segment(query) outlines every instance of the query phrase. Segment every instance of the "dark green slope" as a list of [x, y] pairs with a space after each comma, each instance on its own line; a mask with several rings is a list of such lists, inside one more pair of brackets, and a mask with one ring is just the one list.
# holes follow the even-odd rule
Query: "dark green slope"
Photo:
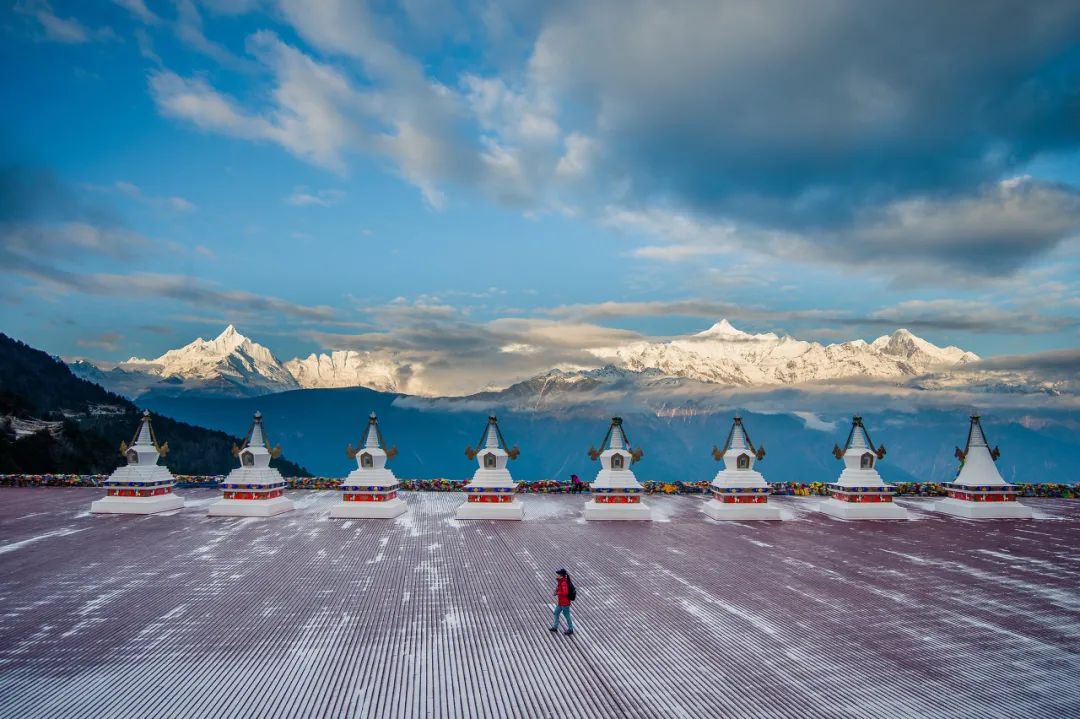
[[[122, 462], [118, 449], [121, 441], [131, 441], [141, 412], [133, 403], [92, 383], [74, 376], [63, 362], [0, 333], [0, 418], [0, 473], [109, 473]], [[237, 464], [230, 450], [239, 439], [226, 433], [188, 424], [155, 413], [152, 420], [159, 441], [169, 442], [170, 452], [163, 462], [176, 474], [225, 474]], [[39, 432], [16, 439], [12, 423], [36, 421], [53, 423]], [[281, 457], [273, 463], [285, 476], [308, 476], [307, 470]]]

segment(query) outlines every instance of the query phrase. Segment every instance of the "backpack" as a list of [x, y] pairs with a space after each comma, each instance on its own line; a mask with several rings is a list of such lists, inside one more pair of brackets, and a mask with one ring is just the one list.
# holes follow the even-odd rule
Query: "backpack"
[[570, 601], [575, 601], [577, 595], [575, 586], [572, 581], [568, 579], [568, 592], [567, 596]]

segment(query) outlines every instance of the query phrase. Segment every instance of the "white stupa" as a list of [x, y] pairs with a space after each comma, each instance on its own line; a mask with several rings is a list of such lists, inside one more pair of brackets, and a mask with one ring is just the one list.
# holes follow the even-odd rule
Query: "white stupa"
[[652, 510], [642, 501], [643, 489], [630, 467], [644, 455], [641, 449], [631, 450], [629, 441], [626, 437], [621, 418], [614, 417], [601, 444], [601, 452], [592, 447], [589, 451], [590, 458], [601, 461], [601, 468], [596, 479], [591, 484], [592, 499], [585, 504], [585, 520], [631, 520], [652, 521]]
[[149, 514], [183, 508], [185, 503], [182, 498], [173, 493], [174, 477], [166, 467], [158, 464], [158, 459], [168, 453], [168, 443], [159, 446], [153, 431], [149, 412], [145, 410], [130, 446], [125, 443], [121, 444], [120, 451], [128, 464], [116, 469], [105, 483], [106, 497], [92, 502], [90, 512], [97, 513]]
[[372, 412], [359, 449], [353, 449], [351, 445], [346, 450], [347, 455], [357, 460], [357, 468], [346, 477], [341, 486], [342, 501], [331, 509], [330, 516], [336, 518], [392, 518], [403, 514], [407, 509], [406, 503], [398, 497], [399, 482], [392, 472], [384, 465], [397, 454], [396, 447], [386, 449], [383, 441], [376, 414]]
[[735, 417], [723, 449], [713, 448], [713, 458], [724, 462], [724, 467], [716, 475], [710, 486], [712, 497], [702, 508], [709, 517], [718, 520], [782, 520], [779, 508], [767, 504], [770, 488], [761, 474], [754, 470], [754, 462], [762, 460], [765, 455], [764, 448], [754, 446], [739, 416]]
[[487, 424], [476, 448], [466, 447], [466, 456], [477, 461], [479, 466], [472, 479], [464, 488], [468, 500], [457, 509], [456, 519], [485, 519], [522, 520], [524, 511], [523, 504], [513, 495], [517, 487], [507, 468], [507, 460], [516, 459], [520, 451], [518, 447], [508, 448], [499, 427], [496, 416], [489, 416]]
[[832, 497], [820, 503], [817, 510], [841, 519], [909, 519], [909, 512], [893, 503], [894, 487], [883, 482], [875, 467], [876, 463], [886, 455], [885, 446], [875, 447], [859, 416], [854, 416], [852, 427], [843, 450], [834, 445], [833, 455], [844, 461], [844, 468], [836, 482], [828, 485]]
[[209, 506], [208, 515], [215, 516], [268, 517], [293, 510], [294, 504], [284, 496], [285, 481], [278, 470], [269, 466], [270, 459], [280, 456], [280, 445], [269, 449], [264, 432], [261, 412], [257, 411], [242, 447], [234, 447], [234, 454], [240, 459], [240, 466], [231, 471], [222, 484], [223, 498]]
[[1016, 486], [1005, 482], [995, 464], [1000, 452], [997, 447], [991, 450], [985, 437], [979, 416], [971, 416], [967, 442], [964, 450], [956, 449], [956, 454], [962, 464], [954, 482], [944, 484], [948, 497], [933, 504], [934, 510], [969, 519], [1032, 519], [1032, 509], [1017, 502], [1018, 491]]

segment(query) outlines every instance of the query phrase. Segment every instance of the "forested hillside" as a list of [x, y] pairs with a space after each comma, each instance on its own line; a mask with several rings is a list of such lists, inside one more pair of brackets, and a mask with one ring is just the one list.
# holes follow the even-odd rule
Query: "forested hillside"
[[[133, 403], [92, 383], [74, 376], [63, 362], [0, 333], [0, 473], [109, 473], [122, 462], [118, 449], [121, 441], [130, 441], [137, 425], [140, 411]], [[240, 439], [225, 432], [210, 430], [153, 414], [153, 424], [158, 440], [169, 443], [170, 451], [164, 462], [175, 474], [224, 474], [237, 464], [230, 450]], [[273, 463], [285, 476], [308, 476], [306, 470], [282, 457]], [[241, 432], [247, 428], [239, 425], [236, 431]]]

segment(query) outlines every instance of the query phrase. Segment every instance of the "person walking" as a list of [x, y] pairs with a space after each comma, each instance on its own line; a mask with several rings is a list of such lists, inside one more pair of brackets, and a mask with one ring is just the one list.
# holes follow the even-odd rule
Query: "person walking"
[[576, 473], [571, 475], [571, 492], [575, 494], [579, 494], [582, 489], [582, 482]]
[[554, 612], [553, 625], [548, 630], [554, 633], [559, 631], [560, 616], [565, 617], [567, 628], [564, 633], [567, 637], [574, 634], [573, 622], [571, 612], [571, 604], [576, 598], [576, 589], [565, 568], [561, 568], [556, 571], [557, 583], [554, 594], [558, 600]]

